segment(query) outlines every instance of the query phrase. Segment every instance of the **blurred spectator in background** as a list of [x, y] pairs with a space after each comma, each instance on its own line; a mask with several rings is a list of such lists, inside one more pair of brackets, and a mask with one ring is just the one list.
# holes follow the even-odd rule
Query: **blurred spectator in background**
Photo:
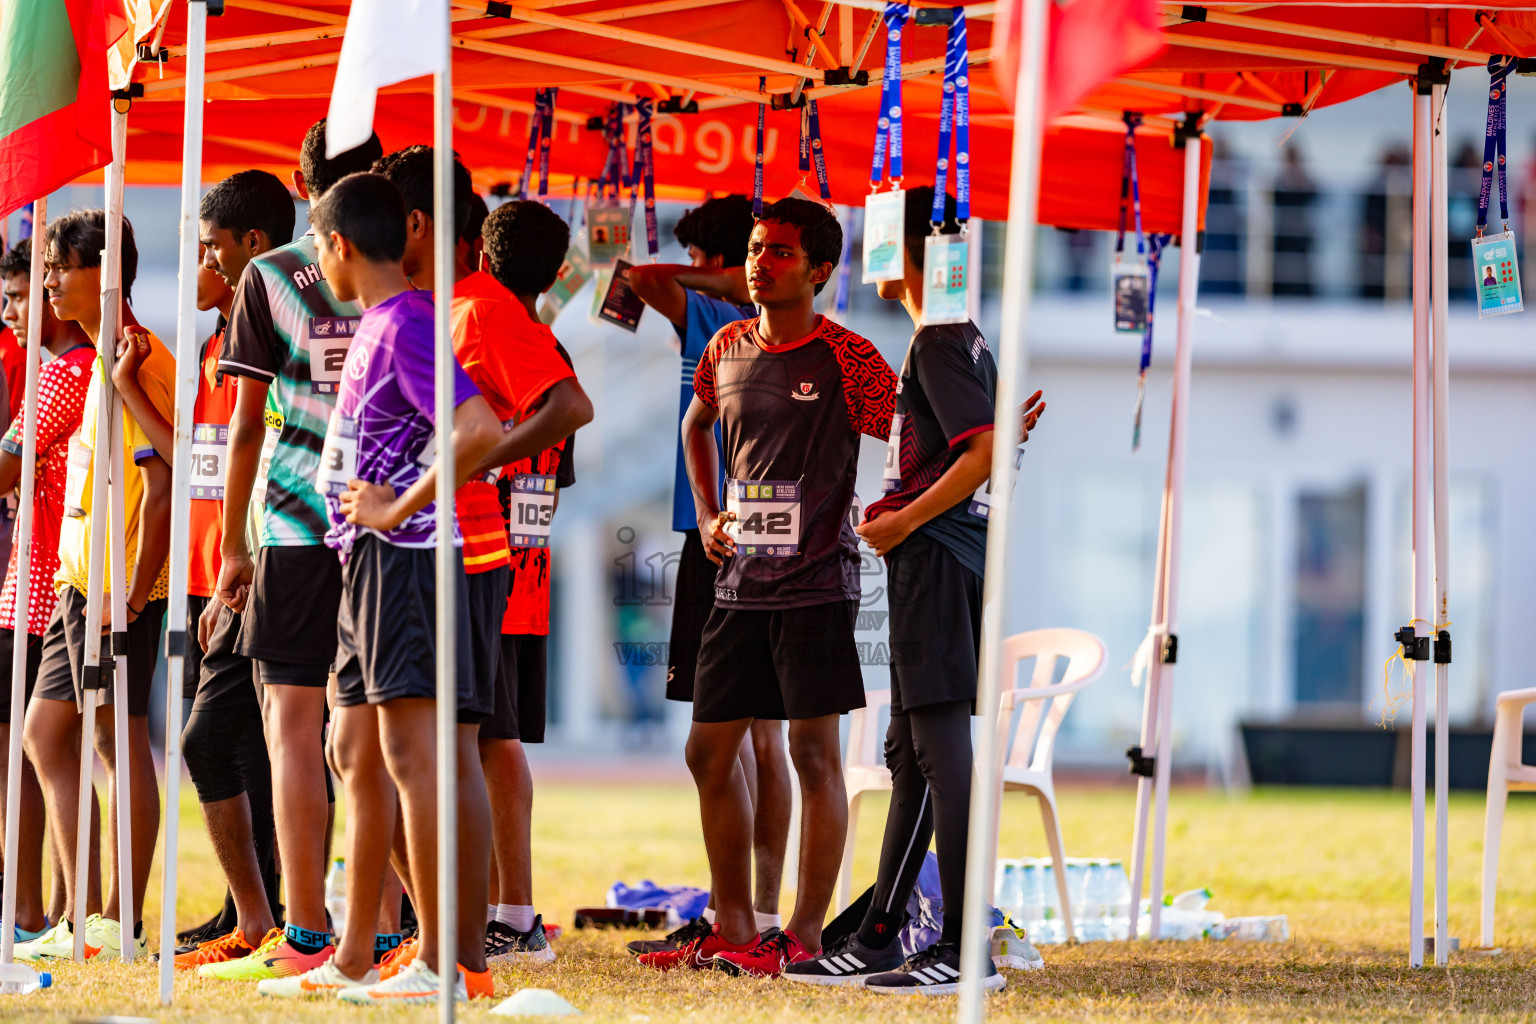
[[[1377, 179], [1362, 197], [1357, 294], [1364, 299], [1406, 298], [1408, 291], [1403, 256], [1411, 253], [1411, 153], [1406, 147], [1395, 143], [1382, 154]], [[1404, 244], [1404, 232], [1409, 232], [1408, 245]]]
[[[1448, 210], [1447, 255], [1448, 295], [1453, 300], [1471, 300], [1477, 295], [1469, 241], [1476, 233], [1477, 206], [1480, 187], [1482, 155], [1480, 143], [1469, 139], [1462, 142], [1451, 158], [1447, 199]], [[1497, 222], [1498, 211], [1494, 208], [1488, 230], [1495, 231], [1501, 229]]]
[[1246, 291], [1246, 273], [1243, 241], [1247, 231], [1245, 198], [1247, 194], [1249, 173], [1247, 162], [1233, 157], [1229, 144], [1221, 136], [1212, 136], [1212, 161], [1206, 219], [1206, 234], [1200, 273], [1200, 292], [1211, 295], [1241, 295]]
[[1312, 209], [1318, 202], [1318, 190], [1303, 165], [1303, 157], [1298, 146], [1293, 142], [1285, 146], [1283, 166], [1276, 178], [1273, 192], [1272, 273], [1272, 294], [1278, 296], [1310, 296], [1314, 294], [1312, 254], [1315, 240]]

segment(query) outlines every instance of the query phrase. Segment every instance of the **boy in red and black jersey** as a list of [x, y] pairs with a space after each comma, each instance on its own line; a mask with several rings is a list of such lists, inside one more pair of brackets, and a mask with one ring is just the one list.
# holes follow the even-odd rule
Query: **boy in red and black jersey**
[[[736, 973], [770, 976], [817, 950], [847, 827], [838, 731], [840, 715], [865, 705], [854, 635], [859, 594], [857, 539], [850, 521], [860, 434], [885, 437], [894, 405], [897, 377], [870, 343], [813, 313], [813, 299], [833, 271], [841, 251], [841, 228], [829, 211], [813, 202], [787, 198], [766, 210], [751, 233], [746, 264], [748, 288], [762, 315], [723, 327], [707, 348], [695, 375], [695, 396], [682, 424], [685, 456], [706, 553], [720, 568], [699, 655], [688, 760], [698, 788], [716, 901], [716, 926], [711, 934], [679, 950], [642, 955], [648, 967], [719, 966]], [[804, 845], [796, 907], [786, 928], [757, 932], [750, 893], [751, 806], [736, 752], [754, 719], [789, 719], [790, 747], [802, 790]], [[721, 424], [726, 468], [725, 510], [719, 508], [713, 426]]]
[[[888, 992], [940, 994], [954, 990], [958, 974], [972, 763], [970, 719], [977, 689], [985, 553], [997, 369], [986, 341], [973, 323], [922, 326], [924, 257], [934, 190], [925, 186], [906, 191], [905, 276], [879, 285], [881, 298], [902, 302], [917, 327], [904, 360], [888, 444], [882, 499], [871, 505], [857, 533], [887, 561], [891, 650], [891, 718], [885, 750], [894, 785], [876, 884], [861, 926], [818, 956], [790, 967], [786, 979], [817, 984], [861, 985]], [[896, 938], [929, 841], [935, 838], [946, 911], [939, 943], [908, 962]], [[1024, 437], [1043, 410], [1036, 395], [1025, 408]], [[953, 199], [948, 200], [944, 233], [958, 233]], [[1003, 980], [988, 960], [987, 988], [1002, 987]]]

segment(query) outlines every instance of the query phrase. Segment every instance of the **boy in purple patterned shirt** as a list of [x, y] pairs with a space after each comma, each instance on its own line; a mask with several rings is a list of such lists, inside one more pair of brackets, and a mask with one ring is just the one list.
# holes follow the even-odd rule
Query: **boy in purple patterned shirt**
[[[436, 829], [435, 530], [436, 447], [432, 297], [411, 290], [401, 264], [406, 242], [405, 207], [394, 185], [378, 174], [352, 174], [331, 187], [311, 210], [320, 268], [339, 301], [356, 301], [365, 309], [345, 363], [336, 406], [328, 428], [315, 487], [326, 494], [331, 527], [325, 539], [343, 558], [343, 589], [338, 625], [337, 690], [334, 749], [348, 798], [348, 917], [335, 957], [297, 978], [262, 981], [257, 989], [271, 995], [301, 995], [329, 989], [348, 1001], [435, 1002], [445, 972], [461, 998], [492, 994], [479, 925], [488, 885], [489, 808], [474, 737], [493, 695], [477, 692], [466, 618], [460, 615], [456, 632], [460, 849], [460, 918], [474, 923], [473, 942], [459, 938], [457, 977], [437, 961]], [[373, 967], [374, 933], [388, 847], [396, 822], [397, 798], [406, 837], [412, 894], [421, 922], [419, 957], [384, 982]], [[500, 437], [500, 425], [483, 397], [454, 362], [456, 409], [452, 436], [459, 486]], [[454, 566], [458, 607], [467, 600], [461, 559]]]

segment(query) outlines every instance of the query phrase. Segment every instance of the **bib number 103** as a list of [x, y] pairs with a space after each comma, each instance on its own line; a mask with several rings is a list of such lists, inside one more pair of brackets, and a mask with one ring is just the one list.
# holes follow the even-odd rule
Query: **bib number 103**
[[548, 547], [556, 494], [555, 476], [542, 474], [518, 474], [512, 477], [509, 506], [509, 542], [513, 548]]

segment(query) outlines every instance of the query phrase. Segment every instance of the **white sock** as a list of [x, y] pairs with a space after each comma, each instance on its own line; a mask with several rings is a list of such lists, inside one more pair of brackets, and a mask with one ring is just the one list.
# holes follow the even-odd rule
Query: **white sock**
[[771, 914], [760, 912], [754, 912], [755, 923], [759, 933], [765, 932], [771, 928], [782, 928], [781, 916], [777, 913]]
[[497, 904], [487, 904], [487, 910], [486, 923], [488, 924], [496, 920]]
[[496, 920], [518, 932], [527, 932], [532, 928], [535, 916], [535, 908], [531, 906], [500, 904], [496, 907]]
[[714, 908], [706, 907], [701, 914], [704, 920], [711, 925], [715, 925], [716, 913]]

